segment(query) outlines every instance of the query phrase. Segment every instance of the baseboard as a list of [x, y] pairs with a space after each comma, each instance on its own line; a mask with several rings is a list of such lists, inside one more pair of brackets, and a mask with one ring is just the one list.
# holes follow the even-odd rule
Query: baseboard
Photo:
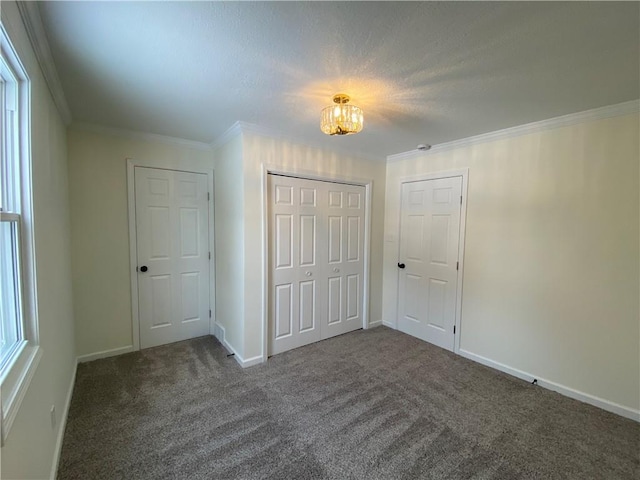
[[74, 390], [78, 361], [74, 365], [71, 380], [65, 401], [62, 417], [60, 419], [60, 426], [56, 441], [56, 444], [54, 450], [54, 457], [52, 467], [49, 478], [55, 480], [57, 474], [66, 427], [68, 415], [72, 398], [73, 390]]
[[458, 354], [468, 359], [503, 372], [531, 383], [537, 377], [517, 369], [515, 369], [503, 364], [473, 353], [463, 349], [459, 349]]
[[263, 357], [259, 356], [253, 357], [245, 360], [242, 356], [238, 354], [236, 349], [225, 339], [222, 343], [225, 348], [233, 354], [236, 361], [242, 368], [246, 368], [263, 363]]
[[382, 326], [383, 323], [382, 320], [378, 320], [369, 323], [367, 328], [369, 329], [377, 327]]
[[516, 369], [463, 349], [458, 350], [459, 355], [476, 362], [503, 372], [531, 383], [534, 379], [537, 380], [537, 385], [556, 392], [573, 399], [578, 400], [624, 417], [640, 422], [640, 411], [588, 394], [523, 371]]
[[261, 355], [250, 358], [245, 360], [242, 356], [238, 354], [237, 350], [226, 340], [225, 334], [225, 330], [223, 326], [216, 323], [214, 327], [214, 335], [230, 353], [232, 353], [237, 363], [243, 368], [249, 367], [263, 363], [263, 358]]
[[382, 320], [382, 325], [383, 325], [390, 328], [395, 329], [396, 329], [396, 325], [394, 323], [384, 320]]
[[263, 363], [263, 359], [262, 355], [253, 357], [245, 360], [240, 357], [236, 355], [235, 357], [237, 362], [241, 365], [242, 368], [246, 368], [254, 366]]
[[97, 352], [90, 354], [82, 355], [77, 357], [77, 362], [82, 363], [104, 358], [106, 358], [123, 354], [133, 352], [134, 348], [133, 344], [125, 347], [121, 347], [114, 349]]

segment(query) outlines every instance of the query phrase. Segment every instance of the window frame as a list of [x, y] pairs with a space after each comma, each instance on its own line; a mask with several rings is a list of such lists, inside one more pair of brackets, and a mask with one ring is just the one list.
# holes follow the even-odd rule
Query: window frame
[[[17, 236], [19, 241], [17, 267], [21, 281], [21, 319], [22, 338], [0, 371], [0, 445], [4, 443], [16, 417], [29, 385], [34, 375], [42, 355], [42, 350], [39, 345], [35, 257], [31, 147], [31, 87], [28, 75], [11, 41], [5, 24], [0, 22], [0, 38], [1, 60], [0, 73], [5, 78], [7, 70], [13, 77], [10, 84], [15, 87], [16, 103], [14, 140], [12, 158], [7, 164], [12, 163], [10, 169], [0, 163], [0, 172], [6, 176], [6, 172], [11, 172], [12, 182], [11, 186], [8, 178], [3, 178], [3, 188], [10, 193], [9, 210], [1, 213], [0, 221], [17, 221], [19, 230]], [[5, 114], [4, 95], [3, 91], [2, 113], [3, 119]], [[3, 120], [2, 129], [6, 128]]]

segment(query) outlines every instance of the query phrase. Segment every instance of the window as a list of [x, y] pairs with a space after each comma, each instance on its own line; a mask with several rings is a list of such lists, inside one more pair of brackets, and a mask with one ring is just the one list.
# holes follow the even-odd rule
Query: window
[[4, 442], [42, 353], [38, 347], [33, 254], [31, 184], [29, 79], [11, 43], [4, 26], [0, 24], [0, 203], [0, 354], [1, 438]]
[[19, 199], [16, 194], [19, 189], [19, 177], [17, 173], [19, 165], [19, 155], [16, 151], [17, 116], [17, 90], [18, 82], [4, 58], [0, 58], [0, 105], [2, 109], [1, 122], [1, 138], [2, 148], [0, 165], [2, 181], [0, 193], [0, 332], [0, 371], [3, 371], [16, 351], [24, 337], [22, 325], [21, 276], [20, 247], [20, 216]]

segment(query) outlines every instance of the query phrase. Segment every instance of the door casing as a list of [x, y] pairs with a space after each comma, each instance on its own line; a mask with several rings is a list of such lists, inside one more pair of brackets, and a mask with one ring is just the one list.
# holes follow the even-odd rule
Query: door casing
[[[468, 185], [469, 168], [458, 169], [404, 177], [399, 179], [400, 188], [399, 189], [398, 218], [401, 218], [402, 206], [402, 188], [403, 184], [428, 180], [440, 179], [454, 177], [462, 177], [462, 199], [460, 217], [460, 226], [458, 256], [459, 268], [457, 272], [457, 283], [455, 313], [455, 324], [456, 332], [454, 338], [454, 353], [459, 353], [462, 330], [461, 320], [462, 308], [463, 278], [466, 223], [466, 216]], [[398, 271], [395, 313], [394, 328], [397, 328], [399, 308], [400, 294], [399, 290], [400, 286], [400, 272]], [[398, 228], [398, 240], [397, 261], [400, 262], [400, 247], [401, 225], [399, 221]]]
[[263, 205], [262, 218], [262, 283], [262, 362], [266, 362], [268, 358], [268, 352], [269, 330], [268, 326], [269, 298], [269, 288], [268, 275], [269, 261], [268, 208], [268, 175], [272, 174], [296, 177], [307, 179], [361, 186], [365, 187], [365, 214], [364, 237], [364, 270], [362, 304], [362, 317], [363, 329], [367, 329], [369, 325], [370, 272], [370, 246], [371, 224], [371, 200], [373, 180], [331, 174], [327, 174], [289, 167], [276, 165], [262, 165], [262, 192], [261, 196]]
[[129, 256], [132, 320], [132, 351], [140, 350], [140, 327], [138, 298], [137, 247], [135, 200], [135, 167], [143, 167], [206, 174], [208, 187], [210, 193], [208, 218], [209, 222], [209, 250], [211, 254], [211, 260], [209, 264], [209, 293], [211, 313], [209, 321], [209, 333], [213, 334], [215, 326], [215, 272], [214, 201], [214, 169], [203, 168], [199, 163], [179, 159], [173, 160], [139, 160], [126, 158], [127, 176], [129, 247]]

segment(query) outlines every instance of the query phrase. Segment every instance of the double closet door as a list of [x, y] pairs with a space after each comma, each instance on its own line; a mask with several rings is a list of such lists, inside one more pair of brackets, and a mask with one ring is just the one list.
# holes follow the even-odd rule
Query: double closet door
[[270, 174], [268, 182], [269, 228], [269, 356], [361, 328], [363, 321], [365, 191], [365, 187], [275, 175]]

